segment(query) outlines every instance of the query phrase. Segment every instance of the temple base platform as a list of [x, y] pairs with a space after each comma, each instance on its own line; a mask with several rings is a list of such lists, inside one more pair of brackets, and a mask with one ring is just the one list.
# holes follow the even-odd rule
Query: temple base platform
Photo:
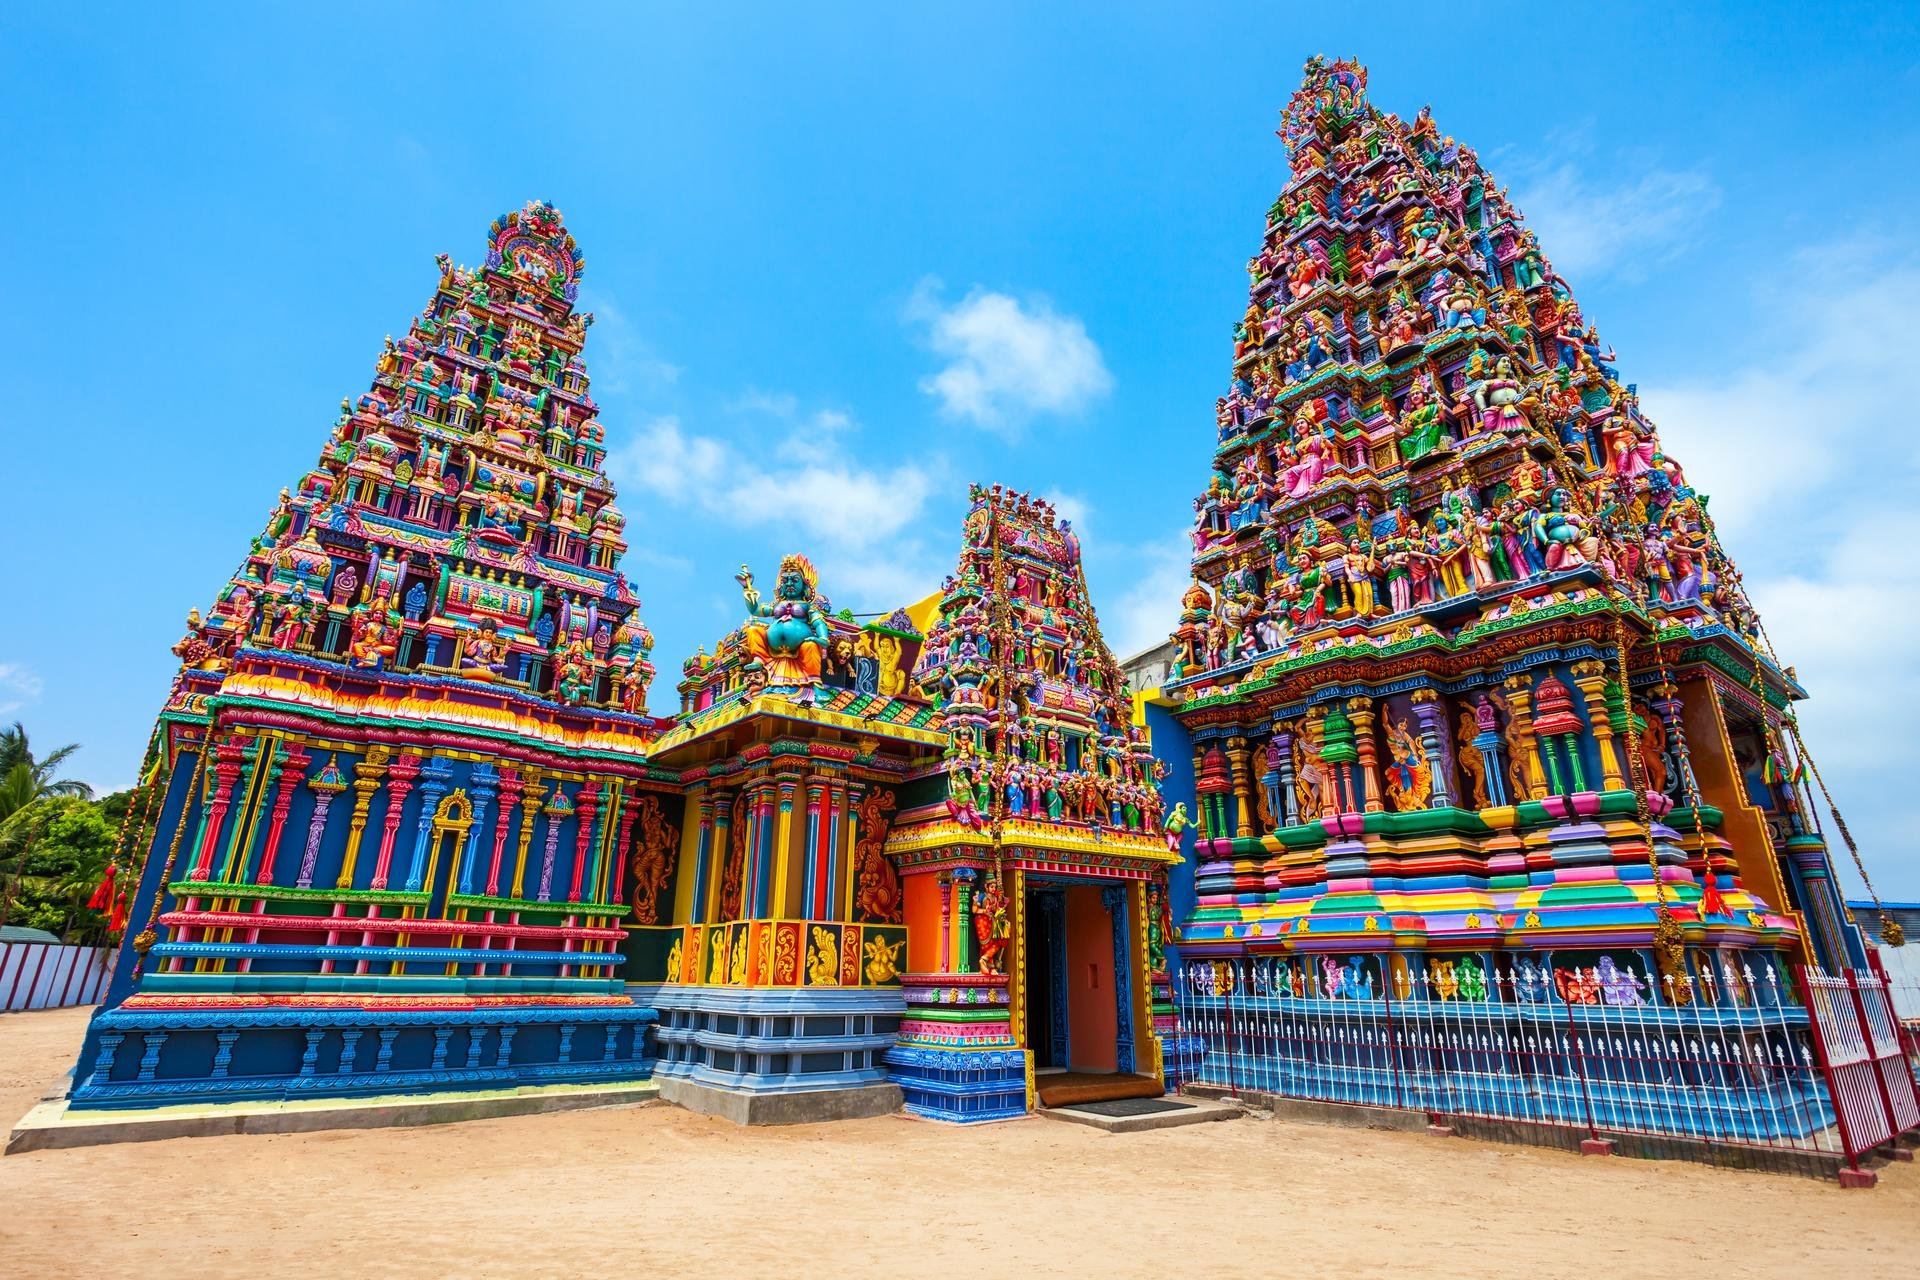
[[900, 1108], [901, 1091], [889, 1081], [880, 1058], [895, 1042], [905, 1005], [898, 988], [749, 988], [645, 983], [628, 989], [637, 1001], [659, 1009], [661, 1018], [654, 1031], [659, 1058], [654, 1068], [664, 1100], [744, 1124], [796, 1123], [882, 1114]]
[[740, 1125], [790, 1125], [867, 1118], [894, 1113], [902, 1109], [903, 1095], [899, 1086], [886, 1082], [848, 1087], [773, 1093], [758, 1093], [717, 1087], [687, 1079], [667, 1078], [658, 1082], [660, 1099], [699, 1114], [715, 1116]]
[[227, 1102], [276, 1102], [645, 1081], [653, 1072], [646, 1032], [658, 1016], [654, 1009], [617, 997], [572, 1003], [504, 1003], [438, 1007], [432, 1002], [283, 1004], [235, 997], [220, 1001], [128, 1002], [93, 1016], [67, 1106], [72, 1110], [109, 1110]]
[[657, 1100], [659, 1090], [650, 1080], [599, 1084], [526, 1086], [510, 1089], [472, 1089], [442, 1094], [307, 1098], [297, 1100], [175, 1105], [129, 1109], [74, 1109], [64, 1097], [43, 1100], [15, 1124], [6, 1143], [6, 1154], [176, 1138], [402, 1127], [643, 1104]]

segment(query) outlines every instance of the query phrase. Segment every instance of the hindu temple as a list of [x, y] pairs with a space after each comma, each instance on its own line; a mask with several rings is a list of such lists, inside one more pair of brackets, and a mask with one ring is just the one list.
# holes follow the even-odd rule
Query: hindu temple
[[1066, 1100], [1155, 1096], [1181, 1075], [1180, 1007], [1203, 1016], [1251, 972], [1263, 997], [1485, 1006], [1737, 1004], [1793, 964], [1863, 965], [1862, 941], [1839, 896], [1791, 704], [1805, 693], [1773, 653], [1700, 492], [1642, 409], [1614, 354], [1492, 175], [1424, 110], [1408, 122], [1369, 103], [1361, 66], [1314, 59], [1280, 119], [1289, 175], [1266, 217], [1211, 434], [1195, 431], [1191, 584], [1170, 627], [1165, 678], [1134, 686], [1102, 635], [1074, 529], [1045, 499], [992, 484], [972, 488], [951, 576], [891, 612], [855, 616], [799, 547], [763, 583], [738, 567], [739, 622], [684, 662], [671, 706], [650, 706], [654, 672], [583, 354], [593, 316], [576, 308], [584, 259], [556, 209], [538, 201], [493, 222], [477, 269], [440, 257], [434, 290], [401, 339], [382, 343], [368, 390], [344, 400], [315, 465], [284, 491], [230, 579], [189, 622], [142, 776], [157, 834], [119, 860], [132, 918], [74, 1077], [71, 1109], [652, 1081], [666, 1100], [749, 1124], [884, 1113], [986, 1122]]

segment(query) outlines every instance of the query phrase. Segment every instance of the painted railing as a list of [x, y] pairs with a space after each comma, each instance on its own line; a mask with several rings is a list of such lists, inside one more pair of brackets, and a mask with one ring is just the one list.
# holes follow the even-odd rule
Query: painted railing
[[830, 921], [768, 919], [668, 926], [634, 926], [629, 928], [629, 963], [623, 974], [629, 983], [659, 982], [684, 985], [778, 988], [898, 986], [905, 961], [905, 926]]
[[1657, 981], [1624, 971], [1574, 973], [1564, 992], [1524, 970], [1474, 971], [1463, 993], [1459, 970], [1394, 971], [1386, 982], [1291, 957], [1188, 961], [1178, 973], [1180, 1053], [1170, 1081], [1287, 1098], [1424, 1111], [1436, 1125], [1471, 1119], [1487, 1134], [1566, 1145], [1622, 1143], [1644, 1154], [1823, 1173], [1856, 1168], [1867, 1152], [1920, 1123], [1897, 1099], [1914, 1095], [1915, 1045], [1900, 1034], [1884, 985], [1870, 975], [1807, 975], [1796, 985], [1774, 971], [1702, 967], [1700, 978]]
[[109, 975], [112, 954], [101, 948], [42, 942], [0, 943], [0, 1013], [97, 1003]]

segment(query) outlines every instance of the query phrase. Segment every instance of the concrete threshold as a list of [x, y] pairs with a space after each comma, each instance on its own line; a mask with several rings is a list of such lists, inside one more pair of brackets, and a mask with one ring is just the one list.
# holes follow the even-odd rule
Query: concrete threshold
[[656, 1100], [659, 1090], [652, 1081], [573, 1085], [552, 1085], [433, 1094], [243, 1102], [159, 1107], [134, 1110], [70, 1109], [64, 1096], [42, 1100], [11, 1129], [5, 1154], [118, 1143], [235, 1134], [297, 1133], [341, 1129], [363, 1129], [425, 1125], [583, 1109], [643, 1104]]
[[1178, 1100], [1181, 1106], [1176, 1110], [1156, 1111], [1139, 1115], [1106, 1115], [1072, 1105], [1039, 1109], [1036, 1114], [1046, 1118], [1093, 1127], [1109, 1133], [1132, 1133], [1236, 1119], [1244, 1114], [1244, 1108], [1230, 1103], [1186, 1097]]

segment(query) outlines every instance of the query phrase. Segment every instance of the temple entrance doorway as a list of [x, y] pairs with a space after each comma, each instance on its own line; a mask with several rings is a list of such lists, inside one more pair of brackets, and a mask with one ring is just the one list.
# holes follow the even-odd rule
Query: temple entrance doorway
[[1029, 887], [1024, 982], [1028, 1044], [1034, 1056], [1037, 1091], [1045, 1105], [1159, 1094], [1161, 1086], [1150, 1077], [1136, 1075], [1135, 982], [1126, 887], [1062, 880]]

